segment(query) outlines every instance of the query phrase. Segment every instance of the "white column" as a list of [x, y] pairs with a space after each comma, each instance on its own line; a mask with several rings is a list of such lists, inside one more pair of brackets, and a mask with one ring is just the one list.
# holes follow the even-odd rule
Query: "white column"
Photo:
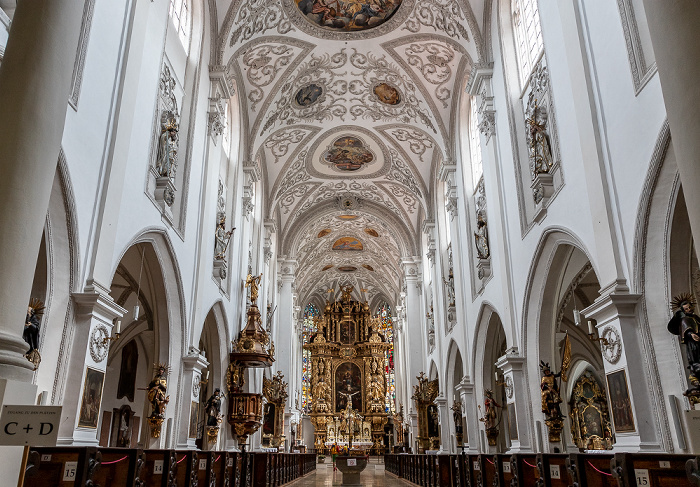
[[[421, 285], [420, 258], [415, 257], [411, 259], [403, 259], [401, 263], [404, 273], [404, 277], [406, 284], [406, 329], [405, 333], [406, 341], [405, 353], [406, 373], [406, 379], [408, 386], [408, 391], [412, 391], [411, 384], [416, 383], [416, 378], [421, 372], [425, 372], [425, 345], [427, 338], [425, 330], [425, 324], [420, 304], [421, 294], [419, 286]], [[418, 426], [415, 402], [409, 396], [409, 402], [406, 406], [408, 415], [411, 419], [412, 437], [414, 441], [418, 436]]]
[[[586, 318], [596, 320], [597, 335], [605, 337], [615, 344], [609, 349], [601, 349], [603, 355], [606, 378], [617, 372], [625, 372], [627, 387], [634, 419], [634, 431], [614, 431], [616, 440], [614, 450], [627, 452], [642, 451], [662, 451], [656, 427], [658, 420], [649, 390], [650, 381], [647, 376], [643, 349], [640, 342], [641, 336], [636, 310], [640, 295], [626, 294], [609, 294], [598, 299], [582, 312]], [[615, 423], [615, 416], [611, 410], [611, 419], [614, 429], [621, 427]], [[608, 398], [612, 397], [608, 385]]]
[[[474, 385], [466, 375], [455, 388], [459, 393], [463, 408], [465, 418], [464, 423], [463, 442], [467, 444], [465, 451], [466, 454], [475, 454], [479, 453], [479, 431], [478, 410], [477, 405], [479, 402], [476, 397]], [[461, 451], [456, 452], [461, 454]]]
[[[70, 359], [66, 367], [72, 372], [67, 383], [62, 408], [62, 420], [59, 430], [58, 444], [65, 445], [98, 446], [100, 427], [102, 418], [98, 417], [97, 428], [86, 427], [80, 424], [80, 420], [86, 375], [89, 368], [106, 375], [108, 351], [112, 341], [104, 339], [112, 336], [113, 320], [124, 315], [126, 310], [114, 302], [111, 298], [107, 299], [101, 293], [77, 293], [72, 296], [76, 306], [74, 333], [70, 353]], [[99, 415], [102, 411], [100, 400], [96, 407]]]
[[694, 0], [668, 0], [661, 2], [654, 0], [644, 0], [644, 6], [668, 118], [682, 184], [687, 189], [684, 193], [692, 233], [695, 242], [700, 242], [700, 192], [695, 190], [700, 184], [700, 120], [697, 115], [697, 108], [700, 104], [700, 91], [697, 87], [697, 81], [700, 77], [700, 51], [698, 47], [698, 19], [700, 19], [700, 3]]
[[[176, 448], [181, 449], [196, 449], [195, 438], [189, 438], [190, 422], [194, 421], [198, 421], [201, 414], [199, 410], [200, 398], [200, 394], [202, 391], [202, 372], [210, 364], [207, 360], [197, 352], [182, 358], [182, 364], [183, 404], [178, 405], [174, 404], [169, 404], [167, 408], [174, 407], [178, 414], [176, 425], [177, 429], [176, 434]], [[154, 441], [150, 448], [155, 448], [164, 447], [158, 441]], [[204, 449], [206, 449], [206, 432], [204, 432]], [[192, 408], [192, 403], [196, 403], [196, 409]], [[192, 419], [193, 414], [198, 416]]]
[[[0, 308], [0, 379], [31, 382], [33, 365], [22, 356], [29, 349], [21, 337], [52, 186], [61, 145], [84, 2], [78, 1], [32, 0], [18, 3], [13, 19], [4, 58], [0, 67], [0, 146], [3, 152], [0, 167], [0, 241]], [[0, 401], [5, 402], [1, 394]]]
[[[514, 404], [513, 410], [517, 428], [517, 439], [511, 437], [511, 447], [508, 453], [533, 452], [534, 446], [531, 435], [531, 409], [539, 405], [539, 397], [533, 398], [534, 405], [528, 402], [527, 383], [525, 375], [526, 362], [523, 356], [512, 354], [506, 354], [498, 359], [496, 366], [502, 370], [506, 387], [506, 404], [501, 404], [505, 410], [509, 404]], [[500, 426], [502, 433], [508, 435], [508, 424], [504, 419]], [[503, 419], [507, 418], [507, 411], [502, 411]]]
[[285, 423], [284, 434], [289, 440], [290, 436], [290, 419], [294, 404], [295, 391], [300, 389], [296, 379], [301, 373], [300, 367], [295, 367], [296, 359], [300, 352], [298, 341], [295, 337], [297, 329], [294, 318], [294, 293], [293, 288], [297, 263], [296, 260], [280, 258], [278, 262], [278, 277], [279, 303], [277, 311], [277, 324], [275, 337], [276, 353], [276, 369], [283, 373], [289, 385], [288, 390], [289, 396], [285, 405]]
[[443, 392], [442, 396], [437, 398], [435, 402], [438, 406], [440, 422], [440, 444], [439, 453], [450, 454], [450, 431], [454, 429], [451, 423], [453, 423], [451, 411], [449, 410], [448, 401]]

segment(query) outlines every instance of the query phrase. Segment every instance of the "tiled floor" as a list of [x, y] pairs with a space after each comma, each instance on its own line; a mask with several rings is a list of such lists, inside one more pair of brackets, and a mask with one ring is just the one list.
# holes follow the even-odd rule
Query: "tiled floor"
[[[361, 485], [375, 487], [403, 487], [413, 485], [390, 474], [385, 474], [384, 465], [377, 463], [377, 459], [372, 459], [371, 462], [361, 474]], [[296, 487], [309, 486], [338, 486], [342, 485], [342, 474], [339, 470], [334, 472], [332, 464], [317, 464], [317, 468], [315, 472], [288, 485]]]

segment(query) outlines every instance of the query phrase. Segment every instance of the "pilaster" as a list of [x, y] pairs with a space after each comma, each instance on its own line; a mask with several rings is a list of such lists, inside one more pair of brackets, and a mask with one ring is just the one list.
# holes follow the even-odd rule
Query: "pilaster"
[[[513, 348], [508, 350], [505, 355], [499, 358], [495, 365], [503, 371], [506, 393], [506, 404], [501, 404], [506, 411], [502, 411], [503, 417], [508, 419], [508, 422], [502, 420], [501, 427], [503, 433], [510, 436], [511, 446], [509, 453], [532, 452], [534, 448], [530, 425], [532, 420], [530, 413], [533, 404], [528, 400], [527, 382], [525, 377], [526, 359], [518, 354], [517, 349]], [[516, 429], [510, 428], [517, 435], [517, 439], [507, 430], [514, 420]], [[508, 418], [508, 404], [513, 404], [510, 411], [516, 418]], [[539, 398], [535, 404], [539, 404]]]
[[[209, 363], [198, 351], [194, 350], [193, 353], [182, 358], [182, 370], [183, 404], [177, 405], [168, 405], [179, 407], [179, 418], [177, 435], [176, 440], [176, 448], [181, 449], [196, 449], [196, 435], [190, 438], [190, 431], [194, 425], [193, 434], [199, 425], [201, 413], [200, 408], [200, 395], [202, 392], [202, 370], [206, 369]], [[205, 442], [207, 441], [206, 437], [206, 433], [203, 433]]]
[[463, 437], [466, 443], [465, 454], [479, 454], [479, 422], [477, 416], [477, 406], [479, 402], [476, 396], [474, 384], [468, 376], [465, 376], [455, 388], [459, 394], [460, 400], [462, 402], [464, 415], [464, 428]]

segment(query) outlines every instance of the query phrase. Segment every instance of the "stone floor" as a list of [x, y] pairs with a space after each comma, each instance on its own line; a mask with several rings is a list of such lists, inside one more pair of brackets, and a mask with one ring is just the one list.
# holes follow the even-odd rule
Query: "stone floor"
[[[378, 463], [378, 459], [373, 458], [361, 475], [361, 484], [363, 487], [367, 486], [378, 487], [403, 487], [413, 485], [413, 484], [399, 479], [395, 476], [385, 472], [383, 463]], [[339, 470], [334, 472], [332, 463], [325, 463], [317, 465], [316, 471], [302, 478], [295, 481], [289, 485], [294, 487], [309, 486], [338, 486], [342, 485], [342, 474]]]

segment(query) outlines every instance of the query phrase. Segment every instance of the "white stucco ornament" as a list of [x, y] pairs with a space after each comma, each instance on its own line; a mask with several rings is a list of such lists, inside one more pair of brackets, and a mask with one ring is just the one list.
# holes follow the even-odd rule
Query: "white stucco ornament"
[[602, 330], [601, 338], [607, 341], [607, 345], [604, 341], [601, 341], [601, 348], [604, 359], [612, 364], [616, 364], [620, 358], [622, 349], [622, 345], [619, 333], [613, 326], [607, 326]]
[[108, 351], [108, 340], [106, 340], [109, 336], [109, 330], [103, 324], [98, 324], [93, 330], [90, 337], [89, 346], [90, 354], [95, 363], [100, 363], [107, 357]]

